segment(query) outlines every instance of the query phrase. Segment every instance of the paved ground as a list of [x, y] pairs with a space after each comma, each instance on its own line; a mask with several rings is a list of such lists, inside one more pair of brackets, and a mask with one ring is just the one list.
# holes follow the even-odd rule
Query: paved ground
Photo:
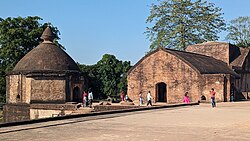
[[240, 140], [238, 141], [250, 140], [250, 102], [237, 102], [233, 103], [219, 103], [216, 108], [211, 108], [209, 104], [203, 104], [196, 106], [191, 106], [156, 110], [142, 111], [130, 113], [125, 113], [113, 115], [107, 115], [96, 117], [80, 118], [60, 121], [56, 121], [15, 127], [0, 128], [0, 140], [9, 141], [9, 140], [18, 141], [22, 140], [38, 141], [36, 140], [49, 141], [57, 140], [64, 141], [68, 140], [77, 141], [135, 141], [149, 141], [153, 140], [158, 141], [164, 141], [168, 140], [172, 141], [176, 140], [180, 141], [203, 140], [212, 140], [221, 141], [225, 140], [229, 141]]

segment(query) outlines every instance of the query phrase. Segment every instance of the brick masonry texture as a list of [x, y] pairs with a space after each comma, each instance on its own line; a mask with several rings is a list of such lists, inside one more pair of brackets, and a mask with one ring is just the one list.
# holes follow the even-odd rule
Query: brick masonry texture
[[159, 101], [158, 97], [160, 97], [157, 92], [157, 84], [162, 83], [166, 84], [166, 89], [165, 102], [170, 103], [180, 103], [183, 101], [184, 93], [188, 91], [191, 102], [196, 102], [200, 100], [201, 95], [205, 96], [207, 101], [210, 101], [210, 96], [209, 92], [213, 87], [217, 92], [216, 97], [217, 101], [224, 101], [228, 95], [229, 92], [228, 83], [225, 79], [230, 79], [225, 76], [227, 75], [219, 74], [210, 74], [202, 75], [180, 59], [174, 55], [166, 52], [162, 50], [160, 50], [141, 60], [137, 66], [129, 73], [127, 78], [128, 82], [128, 96], [134, 101], [139, 101], [139, 93], [142, 92], [144, 101], [146, 100], [146, 95], [150, 90], [153, 97], [153, 102]]

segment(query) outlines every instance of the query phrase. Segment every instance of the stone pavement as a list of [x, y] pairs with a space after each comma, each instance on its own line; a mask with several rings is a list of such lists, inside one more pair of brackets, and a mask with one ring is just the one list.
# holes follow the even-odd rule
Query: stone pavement
[[71, 140], [78, 141], [146, 141], [154, 140], [157, 141], [176, 140], [180, 141], [203, 140], [207, 141], [214, 140], [222, 141], [224, 140], [231, 141], [240, 140], [238, 141], [250, 140], [250, 102], [236, 102], [232, 103], [226, 102], [228, 103], [218, 103], [216, 108], [211, 108], [210, 104], [203, 104], [195, 106], [187, 106], [183, 107], [160, 109], [156, 110], [139, 111], [127, 113], [122, 113], [110, 115], [103, 115], [96, 117], [87, 117], [41, 123], [37, 123], [35, 124], [0, 128], [0, 140], [9, 141], [25, 140], [32, 141], [52, 141], [56, 140], [65, 141]]

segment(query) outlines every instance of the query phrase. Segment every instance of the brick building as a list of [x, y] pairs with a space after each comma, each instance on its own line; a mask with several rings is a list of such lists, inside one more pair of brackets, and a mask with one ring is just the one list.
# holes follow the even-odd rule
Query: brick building
[[224, 62], [240, 76], [240, 78], [238, 79], [234, 79], [234, 77], [230, 77], [230, 84], [234, 83], [234, 85], [236, 89], [234, 96], [236, 100], [247, 99], [249, 98], [250, 90], [250, 48], [244, 48], [233, 45], [229, 43], [219, 42], [205, 42], [207, 43], [192, 45], [187, 47], [186, 51], [205, 55], [213, 57]]
[[82, 101], [82, 92], [84, 85], [84, 78], [80, 70], [77, 65], [74, 61], [68, 54], [55, 44], [52, 42], [54, 38], [50, 28], [48, 26], [42, 35], [43, 42], [26, 54], [16, 65], [13, 71], [9, 72], [6, 78], [6, 104], [4, 107], [4, 118], [5, 122], [19, 121], [39, 118], [50, 117], [57, 114], [61, 113], [61, 108], [64, 108], [65, 112], [71, 112], [75, 105], [69, 104], [67, 103], [77, 102]]
[[[194, 102], [201, 100], [201, 96], [205, 96], [206, 101], [210, 101], [210, 94], [209, 92], [213, 87], [217, 93], [216, 98], [217, 101], [230, 101], [230, 86], [231, 82], [237, 79], [241, 76], [235, 72], [223, 59], [220, 59], [209, 56], [203, 55], [202, 50], [199, 54], [195, 52], [195, 47], [187, 49], [196, 53], [183, 51], [171, 50], [173, 49], [160, 48], [150, 53], [145, 56], [140, 60], [131, 68], [127, 74], [128, 86], [128, 95], [134, 102], [138, 101], [139, 97], [139, 93], [142, 92], [144, 101], [146, 99], [146, 95], [150, 90], [153, 97], [153, 102], [179, 103], [183, 101], [184, 92], [188, 91], [189, 93], [190, 100]], [[222, 58], [227, 56], [223, 52], [219, 53], [215, 52], [222, 57]], [[215, 55], [214, 53], [210, 54]], [[209, 48], [207, 51], [209, 52]]]

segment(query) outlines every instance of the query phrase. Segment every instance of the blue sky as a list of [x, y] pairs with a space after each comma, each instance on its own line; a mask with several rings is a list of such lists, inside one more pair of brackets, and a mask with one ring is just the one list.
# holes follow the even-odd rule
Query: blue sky
[[[0, 16], [1, 18], [14, 17], [38, 16], [44, 19], [40, 23], [50, 22], [59, 29], [61, 33], [59, 42], [65, 46], [67, 53], [78, 63], [90, 65], [94, 64], [101, 59], [103, 54], [114, 54], [119, 60], [130, 61], [133, 65], [141, 58], [142, 58], [149, 49], [150, 43], [143, 32], [144, 32], [147, 25], [145, 21], [150, 12], [149, 9], [151, 4], [157, 2], [157, 0], [77, 0], [67, 1], [45, 0], [41, 1], [35, 0], [1, 0]], [[208, 0], [209, 2], [213, 2], [216, 6], [221, 7], [224, 14], [224, 17], [227, 22], [240, 16], [250, 16], [250, 0]], [[221, 38], [222, 42], [226, 33], [224, 32], [220, 34]]]

